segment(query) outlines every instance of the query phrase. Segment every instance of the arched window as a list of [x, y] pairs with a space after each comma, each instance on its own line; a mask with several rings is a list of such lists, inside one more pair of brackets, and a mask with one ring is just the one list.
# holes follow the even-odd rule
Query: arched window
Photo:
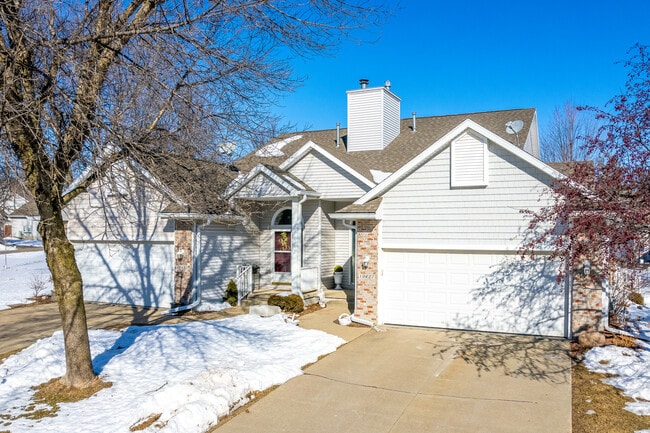
[[276, 272], [291, 273], [291, 235], [292, 213], [290, 208], [286, 208], [278, 211], [274, 216], [272, 220], [272, 224], [274, 232], [273, 238], [274, 240], [274, 271]]

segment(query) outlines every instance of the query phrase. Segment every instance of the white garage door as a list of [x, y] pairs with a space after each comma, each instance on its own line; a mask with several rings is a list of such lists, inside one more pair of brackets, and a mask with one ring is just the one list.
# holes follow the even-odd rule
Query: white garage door
[[462, 253], [447, 253], [384, 251], [382, 257], [383, 274], [379, 293], [380, 320], [385, 323], [536, 335], [565, 336], [566, 306], [565, 284], [556, 284], [558, 264], [542, 257], [532, 260], [521, 260], [517, 255]]
[[75, 254], [82, 276], [85, 300], [122, 304], [168, 308], [173, 300], [173, 266], [174, 258], [173, 243], [134, 242], [122, 243], [87, 242], [85, 243], [75, 243]]

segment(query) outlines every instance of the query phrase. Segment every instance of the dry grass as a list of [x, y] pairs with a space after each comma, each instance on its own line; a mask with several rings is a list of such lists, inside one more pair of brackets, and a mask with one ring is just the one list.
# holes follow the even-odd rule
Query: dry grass
[[[45, 383], [31, 388], [36, 391], [33, 398], [34, 405], [30, 406], [31, 410], [21, 416], [31, 419], [38, 419], [46, 417], [54, 417], [58, 411], [60, 403], [77, 402], [88, 398], [103, 389], [111, 387], [112, 383], [103, 381], [97, 377], [89, 386], [82, 388], [75, 388], [69, 387], [61, 383], [60, 378], [55, 378]], [[42, 405], [41, 409], [36, 409], [36, 405]]]
[[[6, 359], [12, 355], [17, 353], [23, 350], [25, 348], [20, 348], [1, 354], [0, 355], [0, 362], [2, 362]], [[0, 433], [2, 433], [1, 431]]]
[[650, 428], [650, 416], [642, 416], [636, 415], [624, 409], [625, 404], [634, 400], [623, 395], [621, 391], [614, 387], [603, 383], [602, 380], [608, 376], [591, 372], [581, 364], [577, 364], [572, 370], [572, 415], [573, 433], [630, 433], [635, 431]]
[[[132, 432], [144, 430], [155, 423], [163, 415], [160, 413], [155, 413], [131, 426], [128, 430]], [[162, 428], [164, 426], [161, 422], [158, 428]]]
[[57, 416], [60, 403], [65, 403], [81, 401], [93, 395], [101, 390], [112, 386], [112, 383], [103, 381], [99, 378], [95, 379], [88, 387], [82, 388], [73, 388], [66, 386], [61, 383], [60, 378], [55, 378], [43, 384], [31, 388], [36, 391], [29, 406], [19, 408], [23, 411], [19, 415], [13, 416], [6, 414], [0, 414], [0, 420], [4, 420], [3, 426], [9, 426], [14, 419], [24, 418], [35, 420]]

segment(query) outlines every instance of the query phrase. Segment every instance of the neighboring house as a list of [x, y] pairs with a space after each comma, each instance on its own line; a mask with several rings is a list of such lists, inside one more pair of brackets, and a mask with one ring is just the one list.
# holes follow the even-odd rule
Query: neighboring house
[[9, 237], [25, 239], [40, 239], [40, 235], [37, 230], [40, 217], [33, 198], [21, 182], [16, 179], [11, 179], [3, 192], [4, 203], [2, 209], [3, 229], [4, 237]]
[[30, 196], [28, 201], [10, 213], [5, 224], [5, 237], [9, 236], [22, 239], [33, 240], [41, 240], [40, 234], [38, 231], [38, 225], [40, 221], [40, 216], [35, 201]]
[[[400, 119], [400, 100], [388, 86], [370, 88], [363, 81], [360, 89], [348, 91], [348, 127], [288, 134], [237, 161], [239, 176], [223, 189], [216, 186], [211, 191], [222, 193], [234, 211], [183, 206], [183, 194], [163, 193], [173, 189], [169, 180], [148, 171], [143, 184], [163, 192], [144, 192], [133, 204], [147, 202], [146, 221], [138, 219], [144, 214], [132, 211], [133, 227], [148, 226], [142, 233], [124, 233], [122, 238], [86, 228], [92, 219], [97, 227], [122, 219], [107, 209], [110, 188], [98, 187], [78, 197], [76, 204], [68, 209], [70, 234], [76, 244], [88, 299], [159, 306], [195, 303], [201, 299], [220, 300], [230, 279], [234, 279], [243, 264], [256, 265], [256, 288], [276, 287], [301, 293], [333, 287], [332, 270], [336, 264], [344, 266], [344, 286], [355, 290], [355, 319], [370, 322], [566, 337], [586, 324], [573, 311], [586, 295], [573, 293], [569, 278], [557, 283], [560, 264], [548, 259], [549, 250], [537, 250], [535, 259], [521, 259], [517, 250], [530, 235], [527, 216], [522, 210], [537, 210], [550, 203], [551, 195], [542, 195], [562, 174], [538, 159], [539, 149], [536, 110], [523, 109], [418, 118]], [[522, 129], [506, 131], [506, 125], [518, 120]], [[161, 250], [155, 255], [139, 249], [145, 247]]]

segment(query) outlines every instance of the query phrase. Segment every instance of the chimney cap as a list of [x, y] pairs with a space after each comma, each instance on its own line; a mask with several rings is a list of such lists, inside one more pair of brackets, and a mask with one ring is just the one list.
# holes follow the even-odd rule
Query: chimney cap
[[361, 88], [364, 89], [366, 88], [369, 82], [369, 79], [363, 78], [362, 77], [359, 81]]

